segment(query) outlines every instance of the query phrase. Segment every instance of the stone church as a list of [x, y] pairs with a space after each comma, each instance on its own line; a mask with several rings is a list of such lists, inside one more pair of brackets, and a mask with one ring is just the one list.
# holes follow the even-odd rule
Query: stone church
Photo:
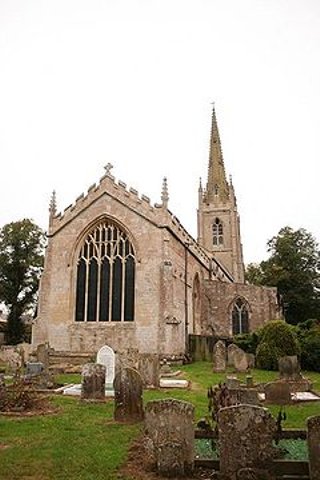
[[236, 334], [254, 330], [269, 320], [277, 318], [279, 314], [275, 289], [245, 284], [239, 217], [234, 188], [231, 181], [227, 181], [215, 111], [213, 108], [207, 184], [204, 188], [200, 183], [198, 202], [198, 239], [194, 239], [168, 208], [168, 192], [166, 179], [164, 178], [160, 204], [151, 205], [150, 200], [111, 175], [111, 165], [107, 165], [105, 175], [61, 213], [57, 214], [55, 196], [51, 199], [48, 238], [44, 268], [40, 285], [38, 315], [33, 327], [33, 346], [48, 343], [54, 350], [62, 352], [88, 352], [94, 354], [106, 343], [119, 353], [132, 349], [140, 354], [157, 355], [179, 359], [189, 352], [189, 336], [231, 338]]

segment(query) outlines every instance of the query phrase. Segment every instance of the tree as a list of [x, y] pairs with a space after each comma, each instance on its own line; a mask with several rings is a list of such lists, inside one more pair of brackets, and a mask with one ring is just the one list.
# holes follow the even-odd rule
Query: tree
[[22, 320], [22, 315], [34, 307], [38, 284], [43, 262], [43, 253], [45, 236], [42, 230], [29, 219], [25, 219], [20, 221], [9, 223], [0, 229], [0, 301], [6, 305], [9, 311], [7, 323], [6, 336], [7, 343], [14, 344], [18, 343], [23, 339], [24, 327]]
[[270, 255], [269, 259], [260, 263], [260, 265], [252, 264], [248, 266], [247, 275], [248, 280], [256, 284], [260, 284], [277, 287], [280, 296], [282, 300], [282, 306], [285, 317], [288, 322], [294, 324], [305, 321], [309, 318], [319, 318], [320, 314], [320, 253], [318, 245], [312, 234], [301, 228], [296, 231], [289, 227], [284, 227], [267, 244]]

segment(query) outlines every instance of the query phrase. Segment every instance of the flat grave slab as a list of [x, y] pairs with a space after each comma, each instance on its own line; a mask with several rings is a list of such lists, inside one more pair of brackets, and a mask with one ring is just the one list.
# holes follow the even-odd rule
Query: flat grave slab
[[[77, 396], [81, 396], [81, 384], [72, 384], [74, 385], [69, 385], [64, 388], [63, 390], [63, 394], [66, 395]], [[110, 388], [106, 388], [105, 392], [105, 396], [108, 397], [114, 397], [114, 390]]]
[[190, 383], [186, 380], [181, 379], [165, 378], [160, 378], [160, 388], [188, 388], [189, 384]]
[[[291, 393], [291, 400], [293, 401], [297, 401], [301, 402], [306, 401], [320, 401], [320, 396], [312, 392], [293, 392], [295, 393]], [[264, 401], [265, 399], [265, 394], [263, 393], [258, 393], [259, 400]]]

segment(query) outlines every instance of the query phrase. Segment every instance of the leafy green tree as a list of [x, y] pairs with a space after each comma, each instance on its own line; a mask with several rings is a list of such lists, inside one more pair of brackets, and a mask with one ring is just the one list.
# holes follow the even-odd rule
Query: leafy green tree
[[45, 238], [43, 231], [29, 219], [24, 219], [20, 221], [9, 223], [0, 229], [0, 302], [4, 303], [9, 310], [6, 333], [6, 342], [12, 344], [18, 344], [23, 338], [24, 328], [21, 316], [34, 307], [38, 286], [39, 279], [43, 263], [43, 253]]
[[268, 243], [268, 252], [270, 252], [270, 256], [268, 260], [262, 262], [258, 265], [250, 264], [247, 269], [247, 278], [249, 282], [260, 285], [275, 286], [281, 298], [283, 311], [286, 319], [289, 323], [296, 324], [304, 321], [309, 318], [320, 318], [320, 253], [318, 245], [313, 236], [303, 228], [295, 230], [289, 227], [284, 227]]

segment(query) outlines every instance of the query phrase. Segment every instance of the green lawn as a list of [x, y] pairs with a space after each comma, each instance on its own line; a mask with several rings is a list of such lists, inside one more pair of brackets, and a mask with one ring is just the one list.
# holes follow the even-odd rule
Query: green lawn
[[[140, 432], [142, 425], [121, 425], [113, 422], [113, 401], [111, 400], [103, 404], [81, 404], [78, 399], [54, 395], [51, 402], [60, 409], [56, 414], [36, 417], [18, 418], [0, 416], [0, 480], [120, 480], [117, 470], [125, 460], [130, 445]], [[184, 377], [191, 380], [192, 386], [190, 390], [149, 390], [144, 393], [145, 402], [155, 399], [170, 397], [192, 402], [196, 408], [196, 420], [207, 414], [206, 388], [226, 378], [223, 374], [213, 374], [211, 363], [199, 362], [194, 364], [181, 367]], [[286, 407], [288, 419], [283, 427], [305, 428], [305, 419], [320, 412], [320, 403], [310, 403]], [[277, 373], [254, 370], [253, 375], [255, 381], [267, 382], [277, 377]], [[79, 381], [80, 376], [59, 376], [56, 381], [70, 383]], [[306, 375], [314, 381], [316, 389], [320, 391], [320, 374], [311, 373]], [[271, 410], [275, 415], [280, 407], [271, 405]]]

